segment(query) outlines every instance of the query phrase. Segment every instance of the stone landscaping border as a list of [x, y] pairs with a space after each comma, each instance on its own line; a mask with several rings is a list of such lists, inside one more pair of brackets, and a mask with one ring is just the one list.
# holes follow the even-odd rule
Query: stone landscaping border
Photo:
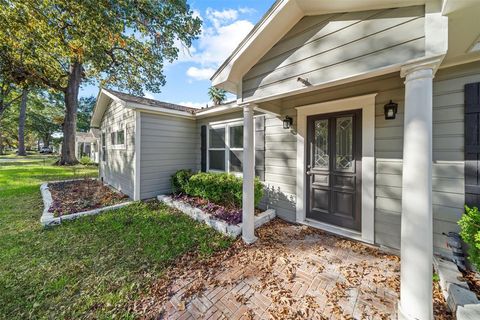
[[461, 320], [480, 319], [480, 302], [477, 298], [474, 292], [469, 289], [468, 283], [462, 280], [462, 275], [455, 263], [437, 256], [434, 256], [434, 267], [440, 279], [440, 285], [448, 306], [452, 312], [456, 317], [457, 320]]
[[74, 179], [70, 180], [54, 181], [52, 182], [44, 183], [40, 186], [44, 207], [40, 222], [44, 227], [48, 226], [61, 224], [65, 220], [71, 220], [76, 219], [83, 216], [95, 215], [103, 212], [117, 209], [121, 208], [133, 203], [132, 201], [121, 203], [114, 205], [96, 209], [65, 215], [58, 217], [54, 217], [54, 213], [49, 211], [53, 201], [48, 185], [53, 183], [62, 182], [81, 181], [84, 179]]
[[[242, 223], [235, 225], [228, 224], [228, 223], [218, 219], [198, 208], [193, 207], [189, 204], [175, 200], [171, 196], [165, 195], [158, 195], [157, 199], [169, 206], [179, 210], [191, 217], [193, 219], [205, 223], [219, 232], [230, 237], [238, 237], [242, 232]], [[274, 209], [267, 209], [267, 210], [255, 216], [255, 228], [257, 228], [276, 217], [276, 213]]]

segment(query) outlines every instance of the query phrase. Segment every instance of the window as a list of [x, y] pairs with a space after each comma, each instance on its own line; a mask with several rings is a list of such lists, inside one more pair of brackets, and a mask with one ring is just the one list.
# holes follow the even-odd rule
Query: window
[[116, 131], [114, 131], [110, 133], [111, 147], [113, 149], [121, 149], [125, 148], [125, 128], [124, 130], [123, 128]]
[[123, 129], [119, 131], [118, 130], [116, 136], [116, 140], [117, 144], [121, 145], [125, 144], [125, 132]]
[[101, 137], [101, 145], [102, 157], [102, 161], [106, 161], [106, 133], [102, 132]]
[[209, 169], [219, 171], [225, 171], [226, 165], [225, 167], [225, 162], [226, 158], [225, 155], [226, 147], [225, 134], [226, 132], [225, 127], [213, 127], [209, 129]]
[[237, 173], [241, 173], [243, 170], [243, 122], [235, 122], [210, 126], [208, 133], [208, 170], [213, 171], [219, 171]]
[[229, 126], [229, 145], [230, 149], [229, 156], [229, 172], [237, 172], [241, 173], [243, 170], [242, 161], [243, 163], [243, 125], [236, 125], [234, 126]]

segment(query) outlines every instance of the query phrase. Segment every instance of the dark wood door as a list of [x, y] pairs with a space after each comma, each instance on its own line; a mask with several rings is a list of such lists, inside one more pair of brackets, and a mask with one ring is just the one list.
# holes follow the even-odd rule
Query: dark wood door
[[307, 158], [305, 172], [307, 179], [307, 218], [350, 229], [360, 231], [361, 227], [361, 140], [361, 122], [361, 109], [347, 112], [310, 116], [307, 120]]

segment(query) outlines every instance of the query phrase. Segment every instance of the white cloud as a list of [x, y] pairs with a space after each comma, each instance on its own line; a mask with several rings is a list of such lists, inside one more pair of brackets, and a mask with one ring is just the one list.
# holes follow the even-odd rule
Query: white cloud
[[223, 24], [224, 24], [230, 21], [237, 20], [238, 16], [238, 11], [234, 9], [226, 9], [221, 11], [215, 10], [211, 8], [207, 8], [206, 11], [206, 15], [209, 20], [213, 23], [214, 27], [218, 28], [219, 27]]
[[253, 27], [253, 25], [250, 21], [244, 20], [238, 20], [223, 26], [221, 26], [203, 34], [199, 41], [198, 49], [199, 53], [195, 55], [200, 63], [213, 65], [217, 67], [223, 62], [238, 45], [250, 31]]
[[216, 70], [213, 68], [199, 68], [195, 67], [191, 66], [193, 67], [188, 68], [187, 73], [186, 71], [187, 76], [196, 80], [209, 80]]
[[[241, 18], [240, 15], [254, 12], [254, 9], [247, 8], [216, 10], [211, 8], [207, 8], [205, 14], [204, 23], [202, 27], [202, 32], [199, 38], [190, 49], [185, 49], [180, 43], [176, 44], [180, 51], [178, 62], [187, 62], [195, 64], [187, 70], [186, 74], [190, 79], [190, 81], [209, 79], [214, 72], [219, 66], [231, 53], [251, 30], [254, 26], [252, 22]], [[201, 17], [201, 15], [197, 10], [196, 15]]]
[[188, 101], [186, 102], [178, 102], [177, 104], [188, 107], [200, 109], [205, 107], [210, 103], [208, 102], [196, 102]]
[[242, 14], [252, 14], [257, 12], [254, 8], [244, 7], [240, 8], [237, 10]]
[[155, 98], [153, 94], [153, 93], [147, 91], [144, 93], [144, 97], [146, 98], [155, 100]]

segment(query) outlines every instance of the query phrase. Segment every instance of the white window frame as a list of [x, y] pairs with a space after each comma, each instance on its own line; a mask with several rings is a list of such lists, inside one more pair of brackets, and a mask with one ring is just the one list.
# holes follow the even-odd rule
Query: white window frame
[[[110, 147], [110, 149], [117, 150], [122, 150], [126, 149], [126, 145], [127, 135], [126, 125], [125, 124], [116, 128], [109, 133], [110, 137], [110, 141], [111, 139], [112, 132], [114, 134], [115, 138], [115, 143], [111, 142]], [[117, 144], [117, 135], [119, 131], [123, 131], [122, 130], [124, 131], [124, 143], [122, 144]]]
[[[218, 122], [210, 123], [207, 127], [207, 172], [214, 172], [221, 173], [225, 172], [237, 175], [243, 175], [243, 172], [230, 172], [230, 151], [242, 151], [243, 153], [244, 148], [230, 148], [230, 128], [232, 127], [243, 126], [243, 120], [237, 120], [231, 121], [227, 121], [219, 123]], [[219, 128], [225, 128], [225, 148], [210, 148], [210, 129], [216, 129]], [[214, 169], [210, 169], [210, 151], [221, 151], [224, 150], [225, 154], [225, 171], [218, 170]], [[243, 158], [242, 161], [243, 164]]]
[[107, 133], [106, 131], [102, 131], [101, 133], [100, 144], [100, 150], [101, 154], [100, 156], [100, 160], [102, 163], [107, 161], [107, 145], [108, 147], [107, 140]]

